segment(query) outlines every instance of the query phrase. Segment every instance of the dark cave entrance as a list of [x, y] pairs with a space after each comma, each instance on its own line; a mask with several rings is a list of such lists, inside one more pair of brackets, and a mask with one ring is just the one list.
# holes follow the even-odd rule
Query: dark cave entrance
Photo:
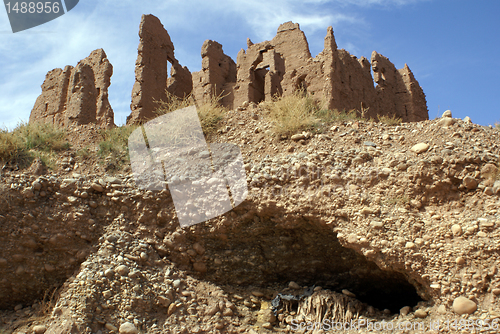
[[382, 270], [373, 262], [353, 250], [343, 247], [338, 240], [335, 232], [331, 229], [309, 221], [294, 224], [293, 228], [280, 226], [274, 222], [257, 218], [245, 223], [230, 223], [223, 239], [212, 231], [204, 236], [207, 257], [216, 259], [217, 264], [208, 264], [208, 270], [201, 278], [223, 285], [266, 287], [276, 286], [287, 287], [291, 280], [302, 286], [310, 287], [314, 285], [340, 293], [344, 288], [355, 294], [357, 299], [380, 310], [388, 309], [393, 313], [398, 313], [403, 306], [415, 307], [422, 299], [418, 294], [416, 288], [407, 279], [404, 274], [398, 272]]

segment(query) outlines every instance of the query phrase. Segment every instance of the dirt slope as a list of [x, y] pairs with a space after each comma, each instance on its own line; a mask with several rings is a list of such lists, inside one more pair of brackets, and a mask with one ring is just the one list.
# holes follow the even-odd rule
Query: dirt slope
[[[85, 173], [86, 161], [65, 164], [65, 168], [39, 177], [28, 172], [3, 170], [0, 182], [0, 333], [292, 333], [301, 321], [385, 321], [386, 326], [404, 321], [421, 322], [427, 326], [440, 320], [440, 331], [426, 329], [426, 333], [453, 332], [453, 325], [480, 326], [480, 320], [493, 324], [500, 316], [497, 298], [500, 293], [499, 264], [499, 205], [500, 181], [496, 181], [500, 140], [499, 131], [455, 119], [442, 119], [392, 126], [361, 121], [331, 124], [323, 134], [302, 133], [287, 139], [273, 138], [256, 104], [245, 109], [229, 112], [213, 141], [239, 144], [244, 158], [249, 191], [247, 199], [233, 211], [192, 227], [180, 229], [169, 190], [156, 193], [137, 189], [130, 170], [113, 176], [95, 168], [96, 174]], [[51, 301], [41, 301], [44, 293], [56, 290]], [[273, 301], [278, 302], [277, 316], [273, 315]], [[392, 330], [387, 332], [408, 333], [423, 331]], [[325, 333], [327, 328], [306, 332]], [[275, 299], [279, 292], [286, 297]]]

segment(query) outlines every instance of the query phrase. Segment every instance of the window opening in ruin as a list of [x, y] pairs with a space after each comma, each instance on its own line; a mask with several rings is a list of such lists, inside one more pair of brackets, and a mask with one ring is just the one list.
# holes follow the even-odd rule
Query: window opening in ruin
[[172, 65], [168, 60], [167, 62], [167, 79], [171, 77], [171, 71]]
[[263, 68], [260, 68], [254, 71], [255, 80], [254, 83], [255, 94], [254, 96], [256, 104], [265, 100], [265, 94], [266, 88], [265, 86], [266, 76], [269, 71], [269, 66], [267, 66]]
[[307, 94], [307, 84], [305, 80], [306, 76], [304, 75], [297, 80], [297, 83], [295, 88], [297, 91], [301, 91], [305, 94]]

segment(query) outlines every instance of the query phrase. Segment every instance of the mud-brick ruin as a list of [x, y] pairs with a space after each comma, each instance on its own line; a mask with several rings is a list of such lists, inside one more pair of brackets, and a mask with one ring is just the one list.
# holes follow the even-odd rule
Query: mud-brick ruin
[[[222, 101], [223, 105], [231, 109], [241, 106], [245, 101], [257, 103], [270, 100], [277, 95], [288, 95], [302, 88], [319, 100], [326, 102], [329, 109], [361, 111], [364, 117], [377, 119], [377, 115], [389, 115], [398, 117], [405, 121], [419, 121], [429, 119], [424, 92], [408, 66], [398, 70], [387, 58], [374, 51], [369, 62], [364, 56], [359, 59], [343, 49], [338, 49], [332, 27], [328, 28], [323, 51], [313, 59], [305, 34], [299, 29], [299, 24], [288, 22], [279, 26], [276, 36], [272, 40], [254, 44], [248, 39], [248, 49], [239, 51], [236, 63], [223, 52], [222, 45], [212, 40], [205, 41], [202, 47], [202, 71], [189, 74], [186, 67], [181, 67], [173, 55], [174, 47], [169, 36], [157, 18], [151, 15], [144, 15], [141, 22], [139, 52], [136, 64], [136, 80], [132, 96], [132, 113], [126, 123], [136, 123], [153, 117], [154, 105], [151, 100], [165, 98], [164, 90], [181, 97], [192, 93], [196, 101], [206, 101], [215, 95], [224, 97]], [[172, 63], [171, 77], [167, 79], [166, 67], [168, 62]], [[149, 89], [152, 82], [156, 89]], [[146, 59], [145, 54], [153, 55]], [[192, 78], [192, 84], [187, 78]], [[373, 69], [374, 77], [370, 74]]]
[[[303, 89], [330, 108], [342, 111], [357, 110], [362, 117], [377, 119], [377, 115], [396, 116], [406, 122], [426, 120], [428, 116], [425, 94], [408, 66], [398, 70], [386, 57], [374, 51], [370, 61], [364, 57], [358, 58], [343, 49], [338, 49], [332, 27], [327, 28], [323, 52], [312, 58], [306, 37], [297, 23], [288, 22], [279, 26], [276, 36], [272, 40], [254, 44], [247, 38], [247, 50], [242, 50], [238, 53], [236, 62], [223, 52], [222, 44], [206, 39], [201, 48], [202, 71], [192, 73], [174, 57], [174, 46], [168, 33], [158, 18], [152, 15], [143, 15], [140, 24], [138, 54], [135, 69], [135, 79], [131, 96], [131, 113], [127, 118], [127, 124], [139, 124], [155, 117], [156, 101], [167, 100], [167, 92], [181, 98], [191, 94], [198, 103], [203, 103], [215, 96], [223, 97], [221, 103], [229, 109], [234, 109], [246, 102], [270, 101], [275, 96], [285, 96], [299, 89]], [[114, 127], [113, 112], [108, 100], [108, 90], [113, 69], [101, 48], [94, 51], [74, 68], [67, 65], [64, 70], [56, 69], [49, 72], [42, 86], [42, 93], [37, 100], [30, 116], [30, 122], [48, 122], [64, 126], [94, 123], [104, 128]], [[171, 64], [170, 75], [167, 63]]]
[[64, 69], [57, 68], [47, 73], [46, 78], [42, 86], [42, 93], [37, 99], [30, 115], [29, 123], [37, 122], [48, 123], [66, 127], [75, 124], [96, 124], [103, 128], [109, 128], [114, 127], [114, 113], [108, 99], [108, 89], [113, 71], [113, 67], [109, 61], [103, 49], [99, 49], [91, 52], [90, 56], [80, 61], [75, 67], [67, 65]]

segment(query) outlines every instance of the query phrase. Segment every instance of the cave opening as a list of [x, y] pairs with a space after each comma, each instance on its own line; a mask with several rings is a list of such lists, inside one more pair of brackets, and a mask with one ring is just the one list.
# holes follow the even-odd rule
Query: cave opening
[[416, 287], [409, 282], [405, 275], [399, 272], [380, 269], [376, 264], [354, 250], [343, 247], [337, 238], [337, 234], [332, 229], [316, 223], [306, 222], [296, 224], [293, 228], [281, 226], [270, 220], [260, 220], [257, 216], [252, 222], [232, 224], [230, 231], [225, 231], [223, 239], [216, 233], [207, 234], [205, 241], [208, 257], [214, 259], [217, 264], [210, 264], [203, 278], [219, 285], [229, 285], [243, 287], [288, 287], [289, 282], [294, 281], [302, 287], [320, 286], [325, 289], [340, 293], [345, 289], [355, 294], [357, 299], [381, 311], [387, 309], [396, 314], [404, 306], [414, 307], [423, 299], [417, 292]]

